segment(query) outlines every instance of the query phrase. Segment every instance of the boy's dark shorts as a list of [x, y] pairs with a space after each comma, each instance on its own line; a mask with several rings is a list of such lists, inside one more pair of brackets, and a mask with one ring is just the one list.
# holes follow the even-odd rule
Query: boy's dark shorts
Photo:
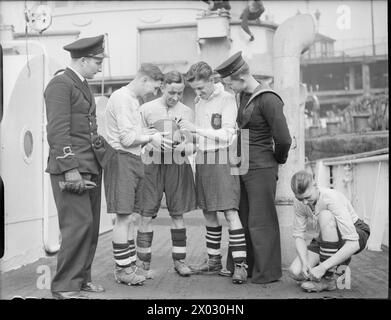
[[[370, 235], [370, 229], [368, 225], [360, 219], [358, 219], [354, 225], [355, 225], [356, 231], [359, 237], [358, 242], [359, 240], [359, 250], [353, 254], [357, 254], [362, 251], [366, 247], [367, 241]], [[308, 250], [313, 252], [317, 254], [319, 254], [320, 250], [320, 246], [321, 240], [318, 236], [318, 238], [314, 238], [311, 242], [307, 247]], [[337, 230], [339, 238], [339, 249], [343, 246], [345, 242], [346, 241], [342, 239], [339, 229], [337, 227]], [[350, 262], [350, 258], [346, 260], [344, 264], [348, 264]]]
[[219, 151], [213, 151], [216, 160], [215, 164], [196, 164], [196, 172], [195, 176], [196, 184], [197, 205], [205, 211], [223, 211], [232, 209], [237, 210], [239, 209], [240, 194], [240, 184], [239, 175], [231, 175], [231, 167], [229, 163], [219, 163], [218, 160]]
[[143, 207], [142, 205], [141, 215], [145, 217], [156, 217], [160, 207], [161, 201], [163, 196], [163, 192], [165, 193], [167, 206], [170, 216], [179, 216], [185, 213], [196, 209], [196, 205], [195, 186], [193, 172], [190, 164], [186, 163], [180, 164], [157, 164], [153, 163], [144, 165], [145, 176], [142, 191]]
[[141, 157], [121, 150], [117, 150], [113, 157], [109, 161], [104, 171], [104, 179], [105, 193], [108, 213], [125, 214], [131, 214], [134, 212], [140, 212], [141, 198], [141, 194], [144, 175], [144, 166], [142, 162]]

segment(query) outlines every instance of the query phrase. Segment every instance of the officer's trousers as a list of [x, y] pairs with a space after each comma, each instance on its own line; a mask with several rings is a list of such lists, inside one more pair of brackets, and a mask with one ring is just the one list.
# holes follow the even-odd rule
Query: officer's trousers
[[101, 202], [101, 184], [102, 174], [92, 175], [91, 181], [97, 184], [96, 188], [87, 191], [82, 194], [77, 194], [65, 191], [61, 191], [59, 187], [59, 181], [64, 181], [64, 174], [57, 175], [51, 174], [51, 183], [58, 214], [60, 233], [61, 231], [61, 246], [57, 258], [57, 271], [52, 281], [51, 288], [51, 292], [79, 291], [83, 283], [91, 282], [91, 268], [97, 245], [99, 233]]

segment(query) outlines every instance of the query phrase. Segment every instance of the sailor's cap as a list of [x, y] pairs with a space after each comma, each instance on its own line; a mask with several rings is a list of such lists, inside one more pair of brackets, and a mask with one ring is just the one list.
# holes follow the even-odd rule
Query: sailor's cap
[[72, 58], [91, 57], [102, 59], [108, 56], [104, 52], [104, 35], [98, 35], [100, 36], [79, 39], [63, 47], [63, 49], [70, 52]]
[[217, 67], [215, 69], [216, 72], [223, 78], [227, 77], [231, 75], [237, 71], [246, 63], [244, 59], [243, 61], [242, 55], [242, 51], [239, 51], [230, 57], [225, 61]]

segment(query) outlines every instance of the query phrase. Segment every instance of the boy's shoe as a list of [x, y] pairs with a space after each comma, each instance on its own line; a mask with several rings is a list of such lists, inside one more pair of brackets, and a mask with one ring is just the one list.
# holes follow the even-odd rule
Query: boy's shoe
[[185, 277], [187, 277], [194, 273], [192, 271], [187, 265], [186, 265], [184, 260], [174, 260], [174, 268], [179, 275]]
[[290, 272], [289, 273], [290, 278], [291, 278], [296, 281], [296, 284], [300, 285], [304, 282], [310, 281], [309, 280], [309, 279], [300, 274], [301, 275], [295, 275]]
[[234, 272], [232, 278], [232, 282], [235, 284], [239, 284], [246, 283], [247, 281], [247, 270], [248, 266], [244, 261], [240, 263], [235, 263], [235, 267]]
[[138, 267], [148, 271], [149, 269], [150, 271], [150, 262], [144, 261], [137, 259], [136, 264]]
[[142, 285], [143, 283], [146, 279], [144, 276], [140, 275], [137, 274], [135, 268], [129, 267], [125, 268], [121, 268], [117, 267], [115, 269], [114, 276], [117, 283], [121, 283], [129, 285]]
[[221, 276], [228, 277], [232, 277], [232, 272], [227, 269], [221, 269], [218, 274]]
[[336, 281], [334, 277], [330, 277], [332, 278], [323, 278], [322, 277], [320, 281], [306, 281], [301, 284], [301, 288], [305, 291], [310, 292], [333, 291], [336, 290]]
[[144, 276], [147, 279], [153, 279], [154, 275], [154, 274], [153, 270], [150, 270], [150, 262], [140, 261], [142, 260], [138, 260], [137, 259], [135, 269], [136, 267], [136, 274]]
[[190, 266], [190, 268], [193, 272], [195, 274], [219, 274], [219, 273], [222, 269], [221, 256], [213, 256], [204, 260], [201, 264], [193, 266]]

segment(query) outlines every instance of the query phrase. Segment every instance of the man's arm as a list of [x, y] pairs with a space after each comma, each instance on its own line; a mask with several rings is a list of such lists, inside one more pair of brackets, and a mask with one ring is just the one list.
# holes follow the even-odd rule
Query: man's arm
[[309, 277], [309, 273], [310, 268], [308, 264], [307, 257], [308, 251], [306, 241], [305, 242], [304, 238], [299, 238], [299, 237], [295, 239], [295, 241], [296, 251], [301, 262], [302, 267], [301, 270], [302, 272], [305, 277]]
[[211, 129], [201, 128], [190, 122], [185, 120], [179, 123], [182, 128], [190, 131], [190, 132], [209, 139], [221, 141], [223, 143], [230, 143], [235, 132], [235, 128], [236, 120], [237, 113], [236, 102], [234, 97], [230, 95], [225, 98], [223, 103], [224, 107], [222, 110], [221, 119], [221, 129]]
[[151, 142], [151, 132], [142, 129], [143, 124], [138, 122], [141, 120], [139, 118], [135, 118], [133, 112], [137, 111], [130, 111], [133, 106], [129, 106], [130, 101], [121, 101], [118, 98], [114, 103], [115, 116], [117, 120], [118, 129], [120, 134], [120, 143], [125, 147], [133, 147], [146, 144], [146, 143]]
[[314, 268], [310, 269], [310, 273], [313, 278], [317, 280], [321, 279], [328, 269], [338, 265], [345, 261], [353, 255], [359, 249], [359, 245], [358, 240], [347, 240], [343, 246], [333, 255], [329, 258]]
[[283, 102], [275, 94], [271, 93], [265, 93], [261, 96], [262, 102], [262, 112], [264, 116], [270, 127], [272, 136], [275, 144], [274, 156], [278, 164], [283, 164], [287, 161], [288, 155], [289, 150], [292, 142], [287, 124], [286, 119], [283, 112]]
[[342, 263], [352, 256], [353, 254], [359, 250], [359, 244], [358, 240], [347, 240], [343, 246], [332, 256], [320, 264], [327, 270]]
[[78, 169], [79, 165], [77, 157], [72, 151], [71, 130], [72, 108], [70, 100], [72, 92], [72, 87], [63, 79], [56, 78], [50, 82], [44, 94], [47, 116], [47, 136], [50, 147], [50, 153], [54, 154], [57, 170], [64, 174], [65, 181], [69, 183], [64, 189], [68, 191], [77, 193], [81, 193], [88, 189]]
[[70, 134], [71, 128], [71, 106], [70, 97], [72, 93], [72, 88], [65, 80], [57, 78], [51, 81], [47, 87], [44, 94], [47, 118], [47, 138], [50, 145], [50, 151], [55, 157], [58, 170], [63, 173], [70, 170], [78, 168], [79, 164], [75, 154], [72, 151], [72, 143]]
[[309, 269], [307, 258], [307, 247], [306, 242], [304, 237], [306, 229], [308, 219], [305, 213], [303, 207], [299, 203], [295, 202], [293, 207], [295, 212], [293, 227], [293, 236], [295, 239], [295, 243], [296, 251], [301, 262], [302, 266], [302, 271], [304, 276], [308, 277], [308, 273]]
[[146, 106], [145, 103], [139, 110], [141, 116], [141, 120], [142, 126], [140, 138], [136, 137], [133, 145], [139, 145], [146, 146], [146, 148], [150, 148], [154, 149], [154, 148], [167, 150], [171, 150], [172, 148], [173, 141], [164, 137], [168, 135], [168, 132], [160, 132], [155, 129], [148, 126], [148, 122], [149, 110]]

